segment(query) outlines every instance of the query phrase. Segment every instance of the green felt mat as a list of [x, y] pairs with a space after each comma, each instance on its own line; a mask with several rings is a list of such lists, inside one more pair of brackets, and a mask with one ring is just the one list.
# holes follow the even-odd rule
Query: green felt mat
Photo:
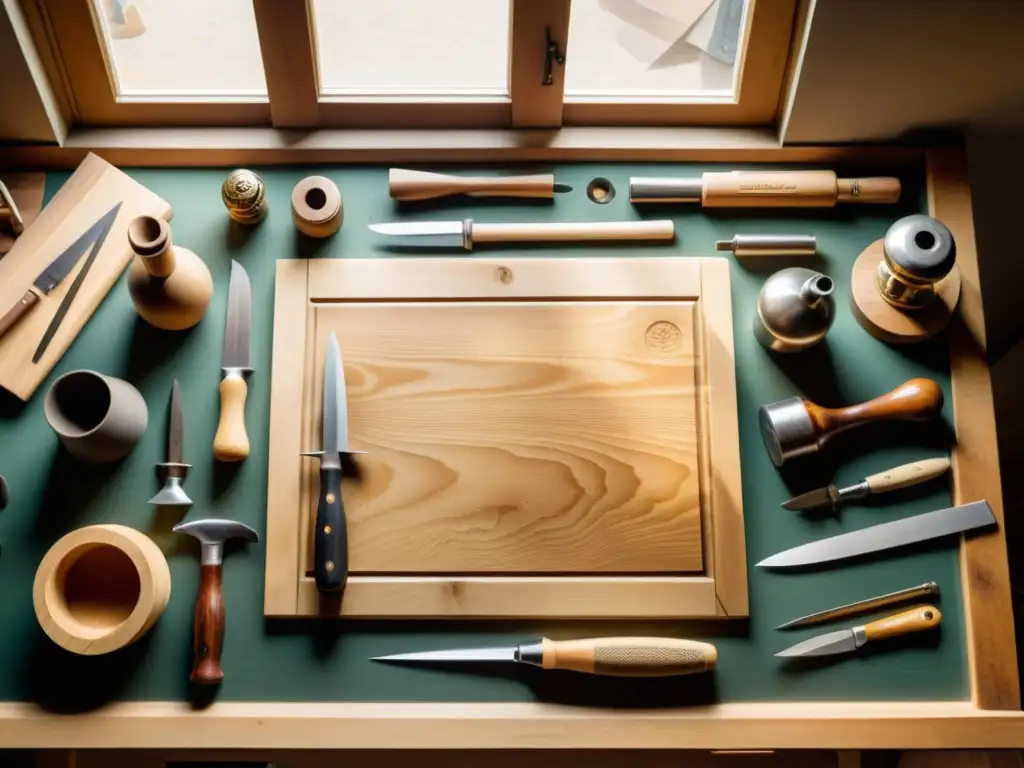
[[[193, 695], [188, 686], [193, 605], [198, 579], [197, 549], [167, 532], [178, 519], [160, 518], [146, 501], [157, 489], [153, 465], [162, 459], [166, 408], [172, 376], [182, 381], [186, 413], [186, 460], [194, 465], [186, 486], [195, 503], [188, 517], [231, 516], [264, 530], [275, 260], [295, 257], [352, 258], [390, 255], [364, 225], [375, 221], [474, 217], [479, 221], [675, 219], [678, 235], [675, 244], [544, 249], [487, 247], [487, 253], [546, 256], [714, 255], [714, 242], [739, 232], [810, 233], [817, 235], [821, 257], [798, 262], [820, 268], [836, 280], [840, 312], [826, 345], [801, 355], [776, 360], [758, 346], [750, 333], [755, 293], [778, 261], [731, 262], [751, 615], [750, 621], [577, 623], [268, 621], [262, 616], [264, 545], [229, 551], [225, 569], [227, 633], [220, 700], [489, 701], [537, 700], [630, 705], [767, 700], [966, 699], [969, 691], [956, 546], [952, 541], [896, 556], [809, 573], [765, 573], [751, 565], [778, 550], [819, 537], [949, 505], [949, 488], [940, 481], [875, 507], [849, 506], [839, 519], [806, 520], [778, 507], [793, 491], [806, 490], [835, 476], [840, 483], [949, 449], [951, 408], [945, 410], [947, 426], [867, 431], [835, 444], [823, 459], [809, 461], [800, 476], [782, 478], [766, 456], [757, 430], [757, 406], [799, 393], [831, 406], [873, 397], [914, 376], [933, 376], [950, 395], [945, 340], [906, 351], [887, 347], [864, 333], [849, 312], [849, 275], [854, 258], [898, 217], [924, 208], [921, 178], [904, 178], [904, 202], [897, 206], [850, 206], [818, 211], [703, 211], [698, 207], [648, 206], [639, 212], [628, 203], [629, 175], [696, 175], [706, 166], [605, 164], [556, 166], [556, 177], [576, 189], [551, 203], [451, 200], [400, 208], [387, 196], [386, 167], [263, 169], [272, 213], [257, 230], [233, 230], [218, 195], [224, 171], [134, 169], [130, 174], [174, 205], [173, 240], [201, 254], [214, 274], [215, 293], [207, 318], [189, 333], [158, 332], [136, 318], [123, 280], [117, 284], [69, 351], [26, 407], [9, 397], [0, 398], [0, 471], [11, 482], [11, 505], [0, 516], [0, 700], [36, 700], [53, 709], [79, 710], [112, 700], [181, 700]], [[35, 622], [30, 591], [36, 566], [50, 544], [71, 528], [98, 522], [120, 522], [152, 533], [168, 553], [174, 590], [165, 616], [141, 642], [106, 658], [67, 655], [48, 641]], [[715, 674], [638, 684], [523, 668], [470, 671], [400, 668], [367, 662], [369, 655], [530, 639], [542, 633], [556, 637], [661, 633], [713, 640], [720, 651]], [[801, 667], [782, 664], [772, 653], [816, 631], [780, 633], [772, 627], [797, 615], [932, 580], [941, 583], [942, 630], [889, 643], [859, 655]], [[126, 378], [140, 388], [150, 405], [151, 425], [136, 451], [118, 465], [84, 466], [66, 457], [45, 422], [41, 406], [45, 389], [59, 373], [83, 367]], [[219, 366], [230, 259], [246, 266], [253, 288], [253, 364], [247, 418], [254, 451], [241, 467], [214, 466], [211, 447], [218, 411]], [[346, 221], [335, 239], [307, 241], [292, 226], [288, 201], [294, 183], [309, 173], [326, 174], [343, 193]], [[585, 197], [586, 182], [598, 175], [611, 178], [619, 193], [609, 205], [595, 205]], [[49, 174], [48, 199], [68, 175]]]

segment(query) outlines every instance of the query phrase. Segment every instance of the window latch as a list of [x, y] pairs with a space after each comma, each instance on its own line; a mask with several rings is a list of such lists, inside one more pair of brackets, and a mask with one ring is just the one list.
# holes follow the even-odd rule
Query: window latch
[[553, 84], [553, 64], [565, 65], [565, 53], [559, 49], [558, 43], [552, 38], [551, 33], [550, 26], [545, 26], [546, 42], [546, 55], [544, 71], [544, 77], [542, 81], [542, 86], [548, 86]]

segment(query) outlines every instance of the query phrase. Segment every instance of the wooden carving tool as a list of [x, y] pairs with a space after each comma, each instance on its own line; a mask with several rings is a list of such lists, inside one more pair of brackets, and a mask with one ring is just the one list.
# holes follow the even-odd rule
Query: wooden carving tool
[[826, 656], [847, 653], [857, 650], [868, 642], [900, 636], [937, 627], [941, 621], [941, 614], [938, 609], [930, 605], [923, 605], [875, 621], [865, 625], [823, 634], [792, 646], [774, 655], [778, 657], [793, 657]]
[[460, 247], [471, 251], [475, 243], [521, 242], [641, 241], [671, 241], [674, 237], [674, 223], [670, 220], [602, 222], [476, 223], [470, 219], [460, 221], [414, 222], [399, 222], [367, 225], [372, 232], [404, 239], [409, 245], [429, 248]]
[[784, 508], [796, 511], [808, 511], [821, 508], [829, 508], [834, 514], [845, 501], [864, 499], [879, 494], [920, 484], [944, 474], [952, 466], [948, 457], [939, 457], [905, 464], [888, 470], [870, 475], [861, 482], [847, 487], [839, 488], [833, 484], [800, 495], [782, 504]]
[[250, 446], [245, 423], [245, 405], [247, 397], [246, 377], [252, 370], [250, 362], [251, 304], [251, 289], [248, 275], [242, 266], [233, 260], [229, 288], [228, 305], [222, 363], [223, 378], [220, 385], [221, 414], [214, 440], [214, 456], [218, 461], [231, 462], [243, 461], [249, 454]]
[[901, 188], [899, 179], [891, 177], [863, 178], [838, 178], [835, 172], [826, 170], [801, 171], [752, 171], [708, 172], [697, 178], [660, 178], [630, 177], [630, 201], [634, 203], [698, 203], [705, 207], [832, 207], [839, 202], [860, 203], [894, 203], [899, 199]]
[[473, 197], [498, 197], [552, 199], [556, 192], [570, 192], [572, 187], [565, 184], [556, 183], [553, 174], [494, 177], [459, 176], [394, 168], [389, 170], [389, 190], [392, 198], [401, 201], [419, 201], [461, 194]]

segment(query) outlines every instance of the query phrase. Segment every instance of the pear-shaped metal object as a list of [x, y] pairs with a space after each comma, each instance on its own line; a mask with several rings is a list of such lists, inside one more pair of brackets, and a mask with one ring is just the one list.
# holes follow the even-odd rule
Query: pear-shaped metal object
[[793, 267], [776, 272], [767, 280], [759, 293], [754, 321], [754, 335], [763, 346], [777, 352], [797, 352], [817, 344], [825, 337], [835, 318], [835, 305], [833, 297], [834, 283], [829, 276], [802, 267]]

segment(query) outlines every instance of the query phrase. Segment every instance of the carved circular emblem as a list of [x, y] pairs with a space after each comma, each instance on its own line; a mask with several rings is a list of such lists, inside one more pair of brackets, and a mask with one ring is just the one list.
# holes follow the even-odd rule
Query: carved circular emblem
[[678, 326], [671, 322], [662, 320], [652, 323], [647, 329], [645, 335], [645, 341], [648, 348], [654, 352], [664, 354], [675, 353], [681, 349], [683, 340], [682, 332]]

